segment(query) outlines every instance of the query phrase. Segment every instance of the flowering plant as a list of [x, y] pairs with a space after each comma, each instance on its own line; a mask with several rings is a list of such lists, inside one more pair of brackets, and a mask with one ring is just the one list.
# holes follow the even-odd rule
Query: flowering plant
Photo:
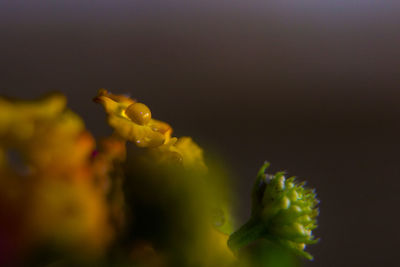
[[91, 266], [264, 266], [274, 264], [292, 264], [291, 252], [312, 260], [312, 255], [304, 251], [306, 244], [316, 243], [312, 231], [316, 226], [318, 212], [315, 192], [305, 188], [303, 183], [297, 183], [293, 177], [287, 179], [282, 171], [272, 175], [264, 173], [269, 164], [265, 163], [258, 174], [253, 188], [251, 217], [248, 222], [234, 231], [236, 225], [232, 215], [233, 198], [227, 173], [216, 160], [204, 159], [202, 148], [189, 137], [172, 137], [172, 127], [167, 123], [154, 119], [150, 110], [146, 105], [123, 95], [115, 95], [101, 88], [94, 101], [102, 105], [107, 115], [107, 122], [115, 130], [112, 135], [97, 142], [86, 129], [80, 117], [67, 108], [65, 96], [56, 93], [37, 101], [14, 101], [0, 97], [0, 210], [1, 216], [0, 265]]

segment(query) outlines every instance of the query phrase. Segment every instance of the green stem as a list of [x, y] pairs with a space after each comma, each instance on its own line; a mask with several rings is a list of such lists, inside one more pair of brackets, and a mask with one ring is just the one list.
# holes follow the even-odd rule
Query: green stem
[[229, 248], [234, 252], [256, 240], [261, 238], [266, 231], [266, 229], [265, 225], [256, 220], [251, 219], [229, 237], [228, 244]]

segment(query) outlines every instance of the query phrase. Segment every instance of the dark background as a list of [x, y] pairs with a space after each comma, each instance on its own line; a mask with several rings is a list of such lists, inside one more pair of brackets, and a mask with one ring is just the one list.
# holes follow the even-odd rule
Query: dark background
[[12, 96], [33, 98], [52, 90], [64, 92], [68, 96], [70, 107], [83, 116], [89, 129], [98, 137], [110, 133], [102, 109], [90, 101], [100, 87], [105, 87], [117, 93], [128, 93], [150, 106], [155, 117], [171, 123], [177, 136], [190, 135], [201, 145], [218, 151], [231, 166], [241, 199], [239, 212], [242, 221], [248, 216], [250, 191], [255, 174], [265, 158], [272, 163], [272, 171], [283, 169], [308, 181], [309, 185], [316, 188], [321, 200], [320, 226], [316, 232], [322, 241], [309, 249], [316, 259], [306, 266], [395, 266], [398, 260], [399, 238], [399, 183], [400, 41], [400, 5], [394, 1], [352, 0], [202, 1], [0, 1], [0, 93]]

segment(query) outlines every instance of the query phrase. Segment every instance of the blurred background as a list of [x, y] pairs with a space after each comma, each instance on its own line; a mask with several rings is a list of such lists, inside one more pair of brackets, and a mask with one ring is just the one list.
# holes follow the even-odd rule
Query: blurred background
[[70, 107], [84, 118], [87, 126], [98, 138], [112, 132], [106, 124], [104, 111], [90, 100], [102, 86], [116, 93], [128, 93], [151, 108], [154, 117], [168, 122], [174, 127], [176, 136], [190, 135], [208, 151], [218, 151], [231, 167], [232, 181], [238, 194], [238, 216], [243, 223], [249, 215], [251, 187], [256, 174], [264, 159], [272, 163], [272, 171], [282, 170], [307, 180], [310, 187], [315, 187], [319, 196], [321, 213], [316, 235], [321, 237], [320, 243], [309, 250], [315, 257], [314, 262], [305, 262], [305, 266], [387, 266], [396, 264], [400, 234], [398, 227], [399, 182], [400, 46], [400, 2], [371, 0], [221, 1], [81, 1], [12, 1], [0, 0], [0, 94], [14, 97], [35, 98], [49, 91], [61, 91], [67, 95]]

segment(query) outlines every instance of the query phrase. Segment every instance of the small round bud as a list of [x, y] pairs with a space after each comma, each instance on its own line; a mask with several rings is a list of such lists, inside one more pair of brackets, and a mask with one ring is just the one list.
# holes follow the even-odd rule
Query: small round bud
[[277, 177], [277, 189], [279, 190], [283, 190], [285, 187], [285, 178], [282, 174], [282, 176]]
[[139, 103], [133, 103], [126, 108], [125, 113], [132, 121], [140, 125], [146, 125], [151, 119], [151, 114], [150, 110], [145, 104]]
[[299, 194], [294, 190], [293, 190], [289, 192], [288, 195], [288, 196], [291, 201], [295, 201], [298, 200]]
[[281, 232], [279, 233], [288, 238], [290, 238], [294, 236], [302, 236], [306, 235], [306, 233], [305, 229], [302, 224], [296, 223], [294, 223], [288, 226], [283, 226], [277, 229], [277, 232]]
[[292, 205], [290, 208], [290, 212], [297, 215], [298, 213], [299, 215], [302, 211], [301, 207], [297, 205]]
[[285, 197], [283, 197], [281, 201], [281, 203], [280, 208], [284, 209], [288, 209], [290, 205], [290, 201], [289, 198]]
[[292, 182], [288, 182], [287, 181], [286, 186], [288, 189], [292, 189], [294, 187], [294, 183]]
[[308, 215], [302, 215], [304, 216], [300, 216], [297, 221], [305, 225], [306, 225], [312, 222], [312, 220], [310, 216]]

